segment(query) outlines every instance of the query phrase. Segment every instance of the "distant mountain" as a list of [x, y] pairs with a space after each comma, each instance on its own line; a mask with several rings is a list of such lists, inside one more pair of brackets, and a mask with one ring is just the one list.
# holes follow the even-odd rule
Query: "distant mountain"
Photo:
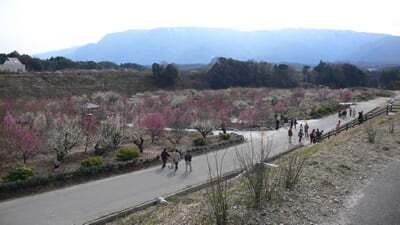
[[52, 56], [64, 56], [76, 60], [112, 61], [117, 63], [130, 62], [149, 65], [155, 62], [171, 62], [182, 64], [209, 63], [214, 57], [230, 57], [241, 60], [260, 60], [272, 62], [289, 62], [305, 64], [316, 64], [321, 60], [332, 62], [348, 62], [373, 65], [378, 64], [400, 64], [400, 37], [383, 34], [364, 33], [349, 31], [305, 29], [291, 29], [264, 31], [255, 31], [249, 32], [226, 29], [210, 28], [160, 28], [149, 30], [131, 30], [123, 32], [108, 34], [97, 43], [87, 45], [75, 48], [37, 55], [46, 58]]

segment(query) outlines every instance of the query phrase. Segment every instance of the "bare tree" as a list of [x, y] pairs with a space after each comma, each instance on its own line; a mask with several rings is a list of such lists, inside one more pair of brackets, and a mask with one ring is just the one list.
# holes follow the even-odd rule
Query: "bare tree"
[[[264, 138], [264, 133], [262, 133], [260, 142], [261, 142], [259, 149], [253, 144], [252, 138], [248, 146], [248, 149], [236, 150], [236, 157], [243, 175], [245, 183], [246, 190], [250, 198], [250, 202], [251, 206], [256, 208], [260, 208], [264, 199], [266, 199], [266, 194], [268, 193], [266, 190], [269, 183], [268, 178], [268, 174], [265, 168], [265, 164], [264, 164], [270, 153], [272, 148], [272, 138]], [[267, 139], [267, 141], [263, 140]]]
[[197, 120], [192, 124], [193, 128], [197, 130], [201, 135], [205, 140], [208, 134], [209, 135], [213, 130], [215, 126], [214, 125], [213, 121], [209, 120], [210, 119], [207, 119], [203, 120]]
[[107, 118], [107, 120], [101, 122], [100, 133], [97, 144], [97, 147], [99, 144], [102, 149], [109, 149], [113, 150], [115, 149], [121, 144], [122, 140], [125, 136], [125, 130], [120, 117], [118, 115], [116, 116]]
[[80, 127], [79, 118], [64, 118], [56, 123], [56, 129], [53, 135], [50, 140], [50, 144], [56, 153], [58, 161], [63, 161], [65, 157], [74, 147], [78, 146], [81, 142], [82, 135], [82, 131]]
[[223, 164], [225, 153], [220, 157], [218, 155], [216, 151], [213, 156], [213, 163], [210, 162], [207, 156], [207, 158], [209, 177], [210, 186], [205, 190], [207, 190], [206, 195], [211, 217], [214, 218], [216, 225], [224, 225], [228, 224], [228, 213], [229, 205], [228, 201], [229, 197], [228, 186], [227, 180], [223, 176]]

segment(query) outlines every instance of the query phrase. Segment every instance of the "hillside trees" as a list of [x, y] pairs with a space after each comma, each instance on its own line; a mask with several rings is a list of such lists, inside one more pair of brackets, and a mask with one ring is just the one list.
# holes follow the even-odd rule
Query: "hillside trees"
[[165, 66], [155, 63], [152, 66], [152, 72], [158, 86], [161, 87], [168, 87], [173, 86], [175, 85], [179, 75], [179, 71], [177, 67], [173, 64], [169, 64]]
[[284, 64], [274, 65], [263, 62], [259, 62], [249, 61], [245, 62], [232, 59], [218, 58], [217, 60], [208, 71], [206, 75], [206, 79], [211, 88], [217, 89], [233, 87], [259, 87], [263, 86], [278, 87], [293, 87], [297, 85], [297, 82], [294, 71], [288, 66]]
[[398, 70], [392, 70], [394, 69], [390, 70], [383, 71], [380, 77], [379, 81], [383, 88], [396, 89], [400, 88], [400, 71]]
[[367, 83], [367, 75], [361, 70], [355, 66], [350, 64], [329, 64], [321, 61], [314, 69], [313, 83], [320, 84], [335, 88], [339, 88], [361, 86], [365, 86]]

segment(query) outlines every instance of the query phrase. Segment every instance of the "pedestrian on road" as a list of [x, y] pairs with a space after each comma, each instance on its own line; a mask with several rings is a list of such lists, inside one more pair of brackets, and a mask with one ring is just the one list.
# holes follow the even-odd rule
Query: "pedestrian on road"
[[320, 140], [320, 138], [321, 134], [319, 129], [317, 128], [315, 136], [315, 142], [319, 142]]
[[191, 155], [190, 151], [186, 151], [186, 153], [184, 157], [186, 166], [186, 172], [187, 172], [189, 167], [190, 171], [191, 173], [192, 171], [192, 167], [191, 163], [192, 159], [192, 155]]
[[181, 158], [180, 153], [176, 148], [175, 151], [174, 151], [172, 156], [172, 160], [175, 166], [175, 172], [177, 171], [179, 162]]
[[292, 129], [294, 125], [294, 120], [292, 118], [290, 121], [290, 129]]
[[299, 129], [298, 135], [299, 139], [299, 143], [301, 144], [302, 143], [303, 131], [302, 129]]
[[352, 118], [352, 108], [350, 106], [349, 111], [349, 117]]
[[289, 144], [292, 144], [292, 139], [293, 133], [292, 128], [289, 128], [288, 132]]
[[300, 124], [300, 130], [303, 130], [303, 124]]
[[314, 128], [310, 134], [310, 144], [314, 144], [315, 142], [315, 137], [316, 133], [315, 135], [315, 130]]
[[363, 115], [363, 111], [359, 112], [358, 113], [358, 119], [360, 125], [363, 121], [364, 120]]
[[294, 120], [294, 126], [296, 130], [297, 128], [297, 122], [298, 124], [296, 117]]
[[305, 138], [309, 138], [309, 134], [308, 129], [309, 131], [309, 126], [307, 122], [305, 122], [304, 129]]
[[338, 131], [340, 127], [341, 123], [341, 121], [339, 119], [336, 125], [336, 130]]
[[278, 130], [280, 126], [280, 120], [278, 119], [276, 119], [276, 130]]
[[165, 168], [166, 164], [168, 160], [168, 158], [170, 155], [168, 153], [166, 148], [164, 148], [161, 154], [161, 159], [163, 164], [162, 165], [162, 169]]

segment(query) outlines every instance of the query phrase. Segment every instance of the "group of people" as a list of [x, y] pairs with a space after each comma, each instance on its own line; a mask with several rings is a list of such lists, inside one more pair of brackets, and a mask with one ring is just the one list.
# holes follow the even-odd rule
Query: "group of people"
[[349, 107], [348, 109], [340, 110], [338, 112], [338, 117], [342, 119], [347, 119], [347, 115], [349, 115], [349, 118], [355, 118], [357, 113], [355, 108]]
[[[309, 133], [310, 128], [307, 122], [306, 121], [303, 127], [303, 124], [300, 124], [299, 129], [297, 134], [298, 138], [298, 143], [303, 143], [303, 138], [305, 139], [309, 139], [310, 143], [315, 143], [319, 141], [320, 140], [323, 133], [323, 130], [315, 129], [317, 130], [314, 129], [310, 132]], [[297, 130], [297, 126], [298, 122], [296, 119], [292, 119], [290, 122], [290, 126], [288, 130], [289, 145], [290, 144], [292, 144], [292, 138], [294, 134], [293, 129]]]
[[184, 158], [186, 167], [186, 172], [187, 172], [189, 168], [189, 171], [192, 172], [192, 167], [191, 163], [192, 159], [192, 155], [190, 151], [186, 151], [183, 157], [181, 156], [183, 155], [182, 152], [177, 149], [168, 152], [166, 148], [164, 148], [160, 156], [162, 163], [162, 169], [164, 169], [167, 165], [168, 162], [170, 162], [168, 168], [176, 170], [175, 171], [175, 173], [178, 169], [179, 163], [180, 162], [182, 158]]

